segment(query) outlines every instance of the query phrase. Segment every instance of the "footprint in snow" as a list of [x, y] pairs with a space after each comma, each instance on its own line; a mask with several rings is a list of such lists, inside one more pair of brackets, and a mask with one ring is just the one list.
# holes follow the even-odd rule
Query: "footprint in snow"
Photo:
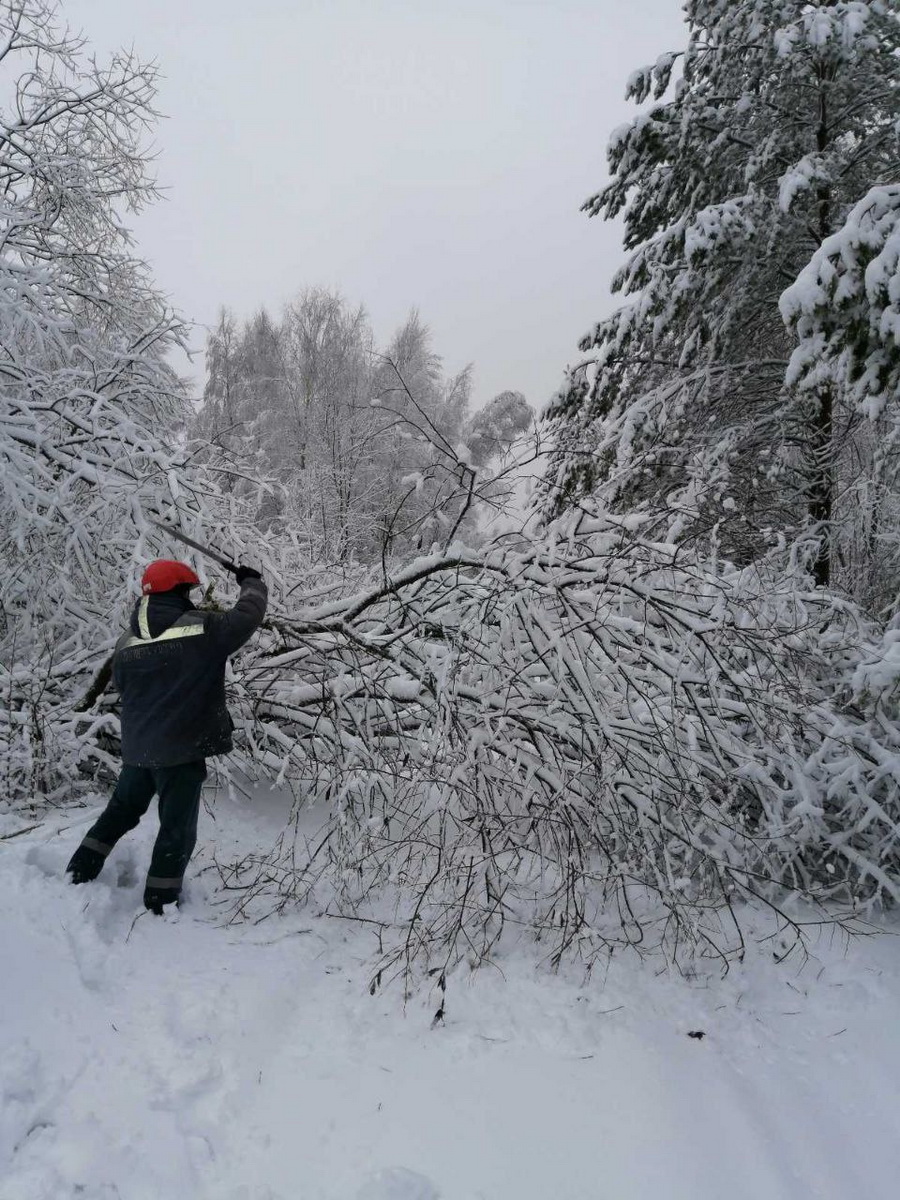
[[27, 865], [35, 868], [44, 876], [51, 879], [64, 879], [63, 871], [65, 859], [61, 859], [59, 852], [56, 848], [39, 844], [28, 848], [24, 856], [24, 861]]
[[440, 1200], [439, 1192], [433, 1183], [422, 1175], [404, 1168], [388, 1168], [379, 1171], [368, 1179], [357, 1194], [356, 1200]]

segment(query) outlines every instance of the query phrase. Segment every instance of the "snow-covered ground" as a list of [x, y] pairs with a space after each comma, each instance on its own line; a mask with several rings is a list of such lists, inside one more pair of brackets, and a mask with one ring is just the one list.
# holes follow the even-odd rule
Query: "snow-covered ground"
[[[211, 871], [195, 877], [185, 908], [171, 919], [140, 915], [141, 875], [154, 833], [152, 820], [119, 847], [96, 884], [73, 889], [61, 877], [66, 859], [93, 815], [65, 815], [0, 844], [0, 934], [3, 1048], [0, 1054], [0, 1200], [527, 1200], [869, 1200], [896, 1195], [900, 1171], [900, 941], [893, 935], [846, 944], [838, 937], [823, 939], [807, 964], [775, 966], [768, 946], [724, 981], [691, 982], [659, 972], [659, 964], [621, 963], [587, 982], [573, 973], [551, 976], [520, 949], [476, 977], [451, 979], [445, 1025], [431, 1029], [436, 998], [422, 994], [404, 1008], [397, 990], [368, 995], [371, 940], [360, 928], [302, 913], [257, 925], [223, 926]], [[201, 835], [208, 844], [193, 866], [200, 871], [214, 839], [220, 855], [261, 845], [273, 832], [278, 810], [262, 793], [253, 807], [219, 800]], [[0, 835], [18, 828], [7, 816]]]

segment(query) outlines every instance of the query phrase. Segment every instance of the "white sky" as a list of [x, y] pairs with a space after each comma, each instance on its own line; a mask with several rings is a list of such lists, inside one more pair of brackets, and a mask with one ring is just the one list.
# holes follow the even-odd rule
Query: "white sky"
[[136, 223], [140, 251], [179, 310], [202, 325], [211, 324], [223, 303], [245, 317], [264, 304], [273, 310], [307, 285], [337, 287], [349, 301], [366, 304], [378, 338], [385, 341], [414, 305], [431, 328], [448, 371], [474, 361], [476, 406], [504, 388], [516, 388], [538, 407], [554, 391], [582, 333], [611, 307], [606, 284], [622, 257], [618, 230], [579, 213], [580, 203], [605, 180], [605, 146], [610, 132], [635, 110], [622, 99], [628, 73], [684, 43], [680, 0], [198, 0], [62, 0], [68, 24], [83, 31], [99, 54], [129, 44], [162, 68], [157, 173], [168, 197]]

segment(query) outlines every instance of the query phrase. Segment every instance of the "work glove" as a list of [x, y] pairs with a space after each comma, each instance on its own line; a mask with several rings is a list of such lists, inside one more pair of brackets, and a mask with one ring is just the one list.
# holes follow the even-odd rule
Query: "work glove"
[[261, 573], [253, 568], [242, 565], [238, 565], [234, 573], [238, 583], [241, 584], [248, 579], [262, 579]]

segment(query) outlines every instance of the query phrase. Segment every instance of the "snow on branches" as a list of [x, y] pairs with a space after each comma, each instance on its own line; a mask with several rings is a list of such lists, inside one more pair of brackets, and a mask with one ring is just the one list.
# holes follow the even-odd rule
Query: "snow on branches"
[[104, 66], [88, 56], [80, 40], [58, 29], [56, 6], [41, 0], [14, 0], [0, 5], [0, 555], [4, 567], [0, 581], [0, 753], [10, 798], [75, 789], [80, 770], [90, 774], [105, 760], [95, 734], [112, 721], [105, 715], [81, 716], [72, 710], [119, 633], [125, 582], [160, 542], [147, 517], [166, 515], [175, 504], [189, 517], [208, 507], [216, 489], [189, 468], [178, 438], [188, 411], [186, 392], [165, 356], [183, 340], [183, 326], [151, 284], [146, 266], [134, 257], [122, 216], [154, 196], [143, 139], [152, 120], [155, 71], [128, 54], [116, 55]]
[[795, 329], [799, 343], [791, 361], [787, 382], [811, 389], [833, 381], [846, 387], [855, 401], [871, 420], [877, 420], [900, 391], [900, 184], [873, 188], [850, 213], [842, 229], [824, 242], [793, 286], [781, 298], [782, 315]]
[[[796, 389], [798, 359], [788, 371], [794, 346], [779, 309], [779, 297], [806, 269], [834, 252], [834, 239], [874, 180], [895, 181], [900, 173], [900, 55], [900, 26], [894, 6], [878, 1], [810, 5], [801, 0], [695, 0], [685, 5], [690, 34], [677, 79], [672, 54], [630, 80], [629, 95], [651, 104], [612, 136], [609, 147], [610, 181], [583, 206], [590, 215], [624, 219], [627, 261], [613, 282], [629, 301], [581, 339], [582, 357], [547, 410], [556, 449], [545, 489], [545, 510], [553, 515], [592, 493], [616, 508], [682, 512], [681, 531], [708, 540], [711, 531], [729, 556], [749, 562], [765, 551], [772, 533], [795, 545], [819, 541], [812, 568], [819, 584], [839, 582], [867, 602], [871, 569], [859, 572], [855, 518], [861, 490], [871, 492], [874, 429], [861, 429], [860, 413], [843, 391]], [[829, 355], [837, 354], [845, 313], [836, 315]], [[813, 363], [818, 343], [803, 332], [803, 361]], [[885, 526], [881, 500], [870, 524]]]
[[244, 908], [259, 896], [277, 907], [316, 893], [318, 901], [381, 927], [386, 967], [444, 969], [460, 959], [489, 959], [504, 928], [531, 930], [552, 957], [592, 957], [619, 945], [730, 956], [741, 951], [743, 902], [762, 903], [802, 926], [794, 900], [875, 904], [900, 899], [900, 760], [877, 724], [838, 705], [833, 680], [848, 673], [867, 631], [850, 605], [800, 588], [796, 580], [704, 561], [647, 538], [640, 521], [623, 521], [589, 508], [555, 522], [542, 540], [502, 538], [477, 554], [459, 545], [414, 563], [378, 585], [320, 608], [275, 621], [269, 642], [242, 671], [247, 731], [257, 760], [297, 784], [303, 802], [326, 801], [324, 826], [312, 845], [288, 831], [268, 859], [245, 861], [224, 877]]
[[[777, 569], [759, 551], [763, 521], [782, 542], [816, 510], [815, 530], [832, 522], [835, 494], [859, 496], [858, 481], [841, 476], [835, 444], [842, 415], [838, 367], [876, 396], [894, 387], [898, 301], [894, 187], [854, 211], [859, 178], [896, 164], [896, 23], [881, 3], [773, 7], [758, 0], [693, 0], [691, 42], [670, 102], [674, 55], [631, 81], [632, 94], [658, 103], [612, 141], [613, 181], [588, 207], [624, 218], [632, 257], [617, 284], [635, 300], [583, 340], [585, 356], [553, 409], [558, 437], [551, 520], [512, 527], [476, 550], [457, 541], [474, 506], [501, 506], [504, 474], [525, 464], [514, 444], [531, 419], [523, 397], [507, 392], [459, 439], [466, 382], [421, 404], [395, 361], [386, 362], [371, 428], [419, 438], [421, 454], [383, 459], [381, 564], [351, 590], [325, 577], [319, 603], [296, 612], [290, 599], [304, 583], [304, 533], [283, 522], [281, 563], [256, 533], [277, 598], [260, 643], [237, 664], [232, 681], [243, 738], [233, 766], [290, 782], [302, 803], [322, 801], [325, 825], [309, 847], [292, 827], [263, 861], [246, 860], [222, 875], [241, 911], [257, 897], [275, 907], [315, 894], [333, 911], [362, 918], [380, 932], [388, 970], [490, 960], [505, 929], [530, 930], [552, 959], [595, 956], [621, 946], [710, 953], [727, 962], [744, 944], [743, 904], [766, 905], [789, 927], [900, 901], [900, 738], [896, 735], [896, 639], [871, 629], [856, 606], [808, 583], [786, 554]], [[152, 114], [153, 72], [126, 55], [101, 68], [56, 27], [45, 0], [15, 0], [0, 7], [0, 71], [9, 74], [12, 99], [0, 112], [0, 686], [0, 763], [7, 795], [71, 793], [74, 778], [115, 762], [102, 737], [116, 732], [99, 668], [122, 625], [130, 575], [163, 547], [149, 520], [166, 516], [218, 543], [248, 544], [246, 488], [218, 489], [239, 420], [227, 321], [211, 369], [208, 444], [196, 458], [181, 436], [188, 401], [165, 357], [183, 331], [131, 253], [121, 211], [151, 196], [141, 139]], [[776, 298], [817, 250], [810, 272], [785, 299], [786, 314], [817, 353], [792, 361], [796, 395], [784, 389], [790, 347]], [[351, 519], [376, 510], [341, 495], [340, 555], [353, 545]], [[295, 315], [300, 343], [335, 301], [321, 296]], [[431, 554], [396, 568], [389, 546], [423, 544], [444, 535]], [[341, 389], [322, 400], [327, 430], [342, 430]], [[421, 330], [408, 327], [424, 379], [436, 379]], [[864, 551], [875, 559], [880, 533], [873, 519]], [[435, 420], [439, 399], [456, 413], [444, 427]], [[368, 455], [366, 440], [354, 438], [346, 453]], [[298, 426], [296, 447], [316, 446]]]

